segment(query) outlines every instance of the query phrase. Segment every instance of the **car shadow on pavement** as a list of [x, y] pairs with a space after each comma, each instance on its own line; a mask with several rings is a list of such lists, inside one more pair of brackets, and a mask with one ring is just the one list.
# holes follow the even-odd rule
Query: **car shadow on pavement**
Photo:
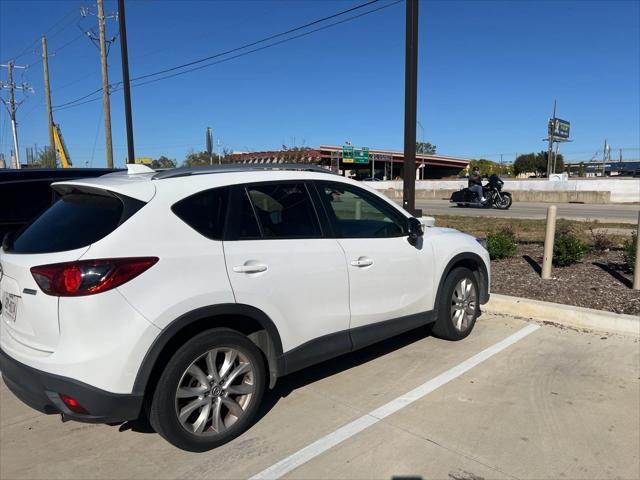
[[608, 273], [617, 280], [628, 288], [632, 288], [632, 281], [624, 276], [619, 272], [624, 268], [621, 265], [612, 263], [605, 264], [598, 262], [593, 262], [593, 264]]
[[[261, 420], [278, 402], [282, 398], [286, 397], [294, 391], [307, 385], [350, 369], [379, 357], [386, 355], [431, 335], [431, 325], [420, 327], [364, 348], [323, 362], [306, 368], [283, 377], [279, 378], [273, 390], [266, 389], [261, 406], [253, 423], [254, 424]], [[140, 433], [156, 433], [143, 413], [139, 419], [112, 426], [119, 426], [119, 431], [124, 432], [129, 430]]]
[[267, 390], [257, 417], [256, 422], [268, 413], [278, 402], [280, 398], [286, 397], [292, 392], [315, 382], [332, 376], [393, 352], [431, 335], [431, 325], [412, 330], [386, 340], [364, 348], [323, 362], [306, 368], [283, 377], [279, 378], [273, 390]]

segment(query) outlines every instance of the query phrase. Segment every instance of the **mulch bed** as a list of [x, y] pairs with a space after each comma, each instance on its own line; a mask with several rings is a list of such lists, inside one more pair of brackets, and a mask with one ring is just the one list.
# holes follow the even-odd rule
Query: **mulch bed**
[[600, 253], [594, 252], [590, 253], [579, 263], [566, 267], [553, 267], [551, 280], [542, 280], [539, 273], [542, 266], [543, 246], [539, 244], [520, 244], [516, 256], [492, 262], [491, 283], [491, 291], [496, 293], [577, 306], [625, 314], [640, 315], [640, 291], [630, 289], [634, 277], [624, 269], [622, 253], [619, 249]]

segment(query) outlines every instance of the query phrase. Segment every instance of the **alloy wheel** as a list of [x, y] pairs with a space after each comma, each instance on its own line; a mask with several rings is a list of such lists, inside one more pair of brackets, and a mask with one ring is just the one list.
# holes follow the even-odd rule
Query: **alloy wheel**
[[203, 435], [219, 434], [243, 417], [252, 400], [255, 389], [255, 376], [254, 367], [245, 355], [239, 350], [229, 347], [220, 347], [209, 351], [192, 362], [181, 377], [175, 396], [175, 412], [182, 427], [192, 434]]
[[461, 332], [465, 331], [473, 320], [476, 311], [477, 299], [476, 289], [473, 282], [468, 278], [463, 278], [456, 286], [453, 291], [451, 299], [451, 319], [455, 328]]

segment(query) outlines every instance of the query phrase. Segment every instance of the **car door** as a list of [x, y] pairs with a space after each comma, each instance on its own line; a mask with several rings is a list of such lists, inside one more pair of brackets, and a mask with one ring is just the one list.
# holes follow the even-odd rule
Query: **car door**
[[432, 247], [420, 237], [413, 245], [408, 236], [408, 217], [398, 209], [376, 195], [356, 186], [339, 182], [317, 182], [317, 187], [320, 198], [338, 241], [345, 253], [349, 278], [350, 304], [352, 341], [357, 348], [430, 321], [429, 311], [433, 309], [434, 291]]
[[226, 266], [236, 301], [256, 307], [268, 315], [275, 324], [280, 334], [287, 365], [289, 371], [350, 350], [348, 276], [344, 254], [335, 239], [325, 237], [307, 187], [303, 181], [258, 183], [233, 187], [224, 245]]

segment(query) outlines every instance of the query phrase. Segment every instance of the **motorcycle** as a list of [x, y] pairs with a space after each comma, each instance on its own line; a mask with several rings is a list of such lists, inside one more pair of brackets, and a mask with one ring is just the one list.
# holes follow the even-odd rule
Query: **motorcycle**
[[502, 187], [505, 183], [496, 175], [492, 173], [487, 184], [483, 186], [483, 194], [486, 200], [484, 203], [481, 203], [476, 193], [466, 188], [453, 193], [450, 198], [450, 203], [455, 203], [459, 207], [478, 207], [489, 208], [493, 207], [504, 210], [509, 209], [512, 203], [512, 197], [510, 193], [506, 192], [502, 192]]

